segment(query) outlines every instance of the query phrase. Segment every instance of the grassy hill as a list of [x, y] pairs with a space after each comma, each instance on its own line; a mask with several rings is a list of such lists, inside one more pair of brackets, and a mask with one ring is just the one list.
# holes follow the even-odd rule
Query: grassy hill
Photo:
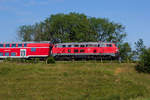
[[103, 64], [98, 62], [58, 62], [55, 64], [49, 64], [49, 65], [38, 63], [40, 64], [32, 64], [0, 63], [0, 100], [150, 100], [150, 75], [148, 74], [137, 73], [134, 69], [134, 64], [127, 64], [107, 63]]

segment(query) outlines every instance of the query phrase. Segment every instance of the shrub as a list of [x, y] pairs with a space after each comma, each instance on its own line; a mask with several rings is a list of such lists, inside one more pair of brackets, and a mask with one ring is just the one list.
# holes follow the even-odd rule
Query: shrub
[[28, 59], [24, 62], [32, 64], [35, 63], [35, 58], [31, 58], [29, 59]]
[[33, 58], [28, 62], [32, 63], [36, 64], [34, 63], [39, 63], [40, 61], [40, 59], [38, 58]]
[[135, 66], [137, 67], [135, 67], [138, 72], [150, 73], [150, 47], [149, 49], [145, 49], [141, 55], [140, 56], [139, 63]]
[[5, 62], [10, 62], [11, 60], [11, 58], [7, 57], [9, 58], [4, 59]]
[[40, 61], [40, 59], [39, 58], [35, 58], [35, 63], [39, 63]]
[[55, 59], [52, 57], [48, 57], [47, 60], [47, 64], [54, 63], [55, 63]]

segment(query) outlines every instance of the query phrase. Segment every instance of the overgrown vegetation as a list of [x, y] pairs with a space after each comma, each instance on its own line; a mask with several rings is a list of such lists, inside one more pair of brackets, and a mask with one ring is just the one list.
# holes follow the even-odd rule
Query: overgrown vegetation
[[50, 56], [51, 57], [48, 57], [46, 62], [48, 63], [46, 64], [50, 64], [55, 63], [55, 61], [54, 57]]
[[141, 74], [137, 73], [134, 69], [135, 64], [127, 64], [107, 63], [103, 64], [99, 62], [87, 62], [83, 61], [81, 62], [58, 62], [54, 64], [40, 64], [42, 63], [36, 64], [21, 64], [9, 63], [5, 62], [0, 64], [0, 99], [5, 100], [23, 100], [21, 99], [28, 100], [59, 100], [57, 99], [66, 100], [121, 100], [150, 100], [150, 80], [148, 74]]
[[142, 54], [140, 56], [139, 62], [137, 66], [136, 65], [136, 69], [139, 73], [140, 72], [150, 73], [150, 48], [148, 49], [143, 50]]
[[16, 58], [8, 58], [4, 59], [4, 62], [8, 62], [13, 63], [17, 62], [18, 63], [31, 63], [31, 64], [35, 63], [39, 63], [40, 61], [40, 59], [38, 58], [25, 59], [21, 58], [22, 59]]

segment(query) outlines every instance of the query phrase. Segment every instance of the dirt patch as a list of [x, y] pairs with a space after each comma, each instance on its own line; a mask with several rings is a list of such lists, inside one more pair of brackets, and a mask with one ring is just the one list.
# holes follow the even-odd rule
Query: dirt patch
[[122, 71], [123, 73], [123, 69], [122, 68], [118, 68], [116, 69], [114, 74], [117, 75], [121, 73]]

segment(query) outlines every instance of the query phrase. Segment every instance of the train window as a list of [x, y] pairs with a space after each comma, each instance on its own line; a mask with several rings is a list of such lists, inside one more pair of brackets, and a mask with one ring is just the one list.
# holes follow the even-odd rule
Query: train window
[[36, 48], [31, 48], [31, 52], [35, 52], [36, 50]]
[[7, 44], [4, 46], [9, 47], [10, 47], [10, 44]]
[[86, 44], [86, 47], [97, 47], [97, 44]]
[[16, 54], [17, 53], [13, 52], [12, 51], [11, 56], [16, 56]]
[[78, 53], [78, 49], [76, 49], [75, 48], [74, 53]]
[[72, 52], [70, 51], [72, 50], [68, 49], [68, 53]]
[[22, 47], [22, 44], [18, 44], [18, 47]]
[[85, 45], [80, 45], [80, 47], [85, 47]]
[[92, 44], [88, 44], [88, 47], [93, 47], [93, 45]]
[[12, 44], [12, 47], [16, 47], [16, 44]]
[[79, 45], [74, 45], [74, 47], [79, 47]]
[[55, 48], [57, 48], [57, 45], [55, 45]]
[[3, 56], [3, 54], [4, 53], [0, 52], [0, 56]]
[[72, 47], [72, 45], [68, 45], [68, 47]]
[[105, 47], [105, 44], [98, 44], [98, 47]]
[[0, 44], [0, 47], [3, 47], [3, 44]]
[[59, 44], [56, 46], [59, 47], [59, 48], [63, 46]]
[[92, 47], [97, 47], [98, 45], [97, 44], [93, 44]]
[[9, 53], [5, 53], [5, 56], [9, 56]]
[[112, 47], [112, 44], [106, 44], [107, 47]]
[[81, 53], [86, 51], [83, 49], [80, 50]]
[[66, 45], [62, 45], [62, 47], [66, 47]]
[[27, 47], [27, 44], [24, 44], [24, 47]]

